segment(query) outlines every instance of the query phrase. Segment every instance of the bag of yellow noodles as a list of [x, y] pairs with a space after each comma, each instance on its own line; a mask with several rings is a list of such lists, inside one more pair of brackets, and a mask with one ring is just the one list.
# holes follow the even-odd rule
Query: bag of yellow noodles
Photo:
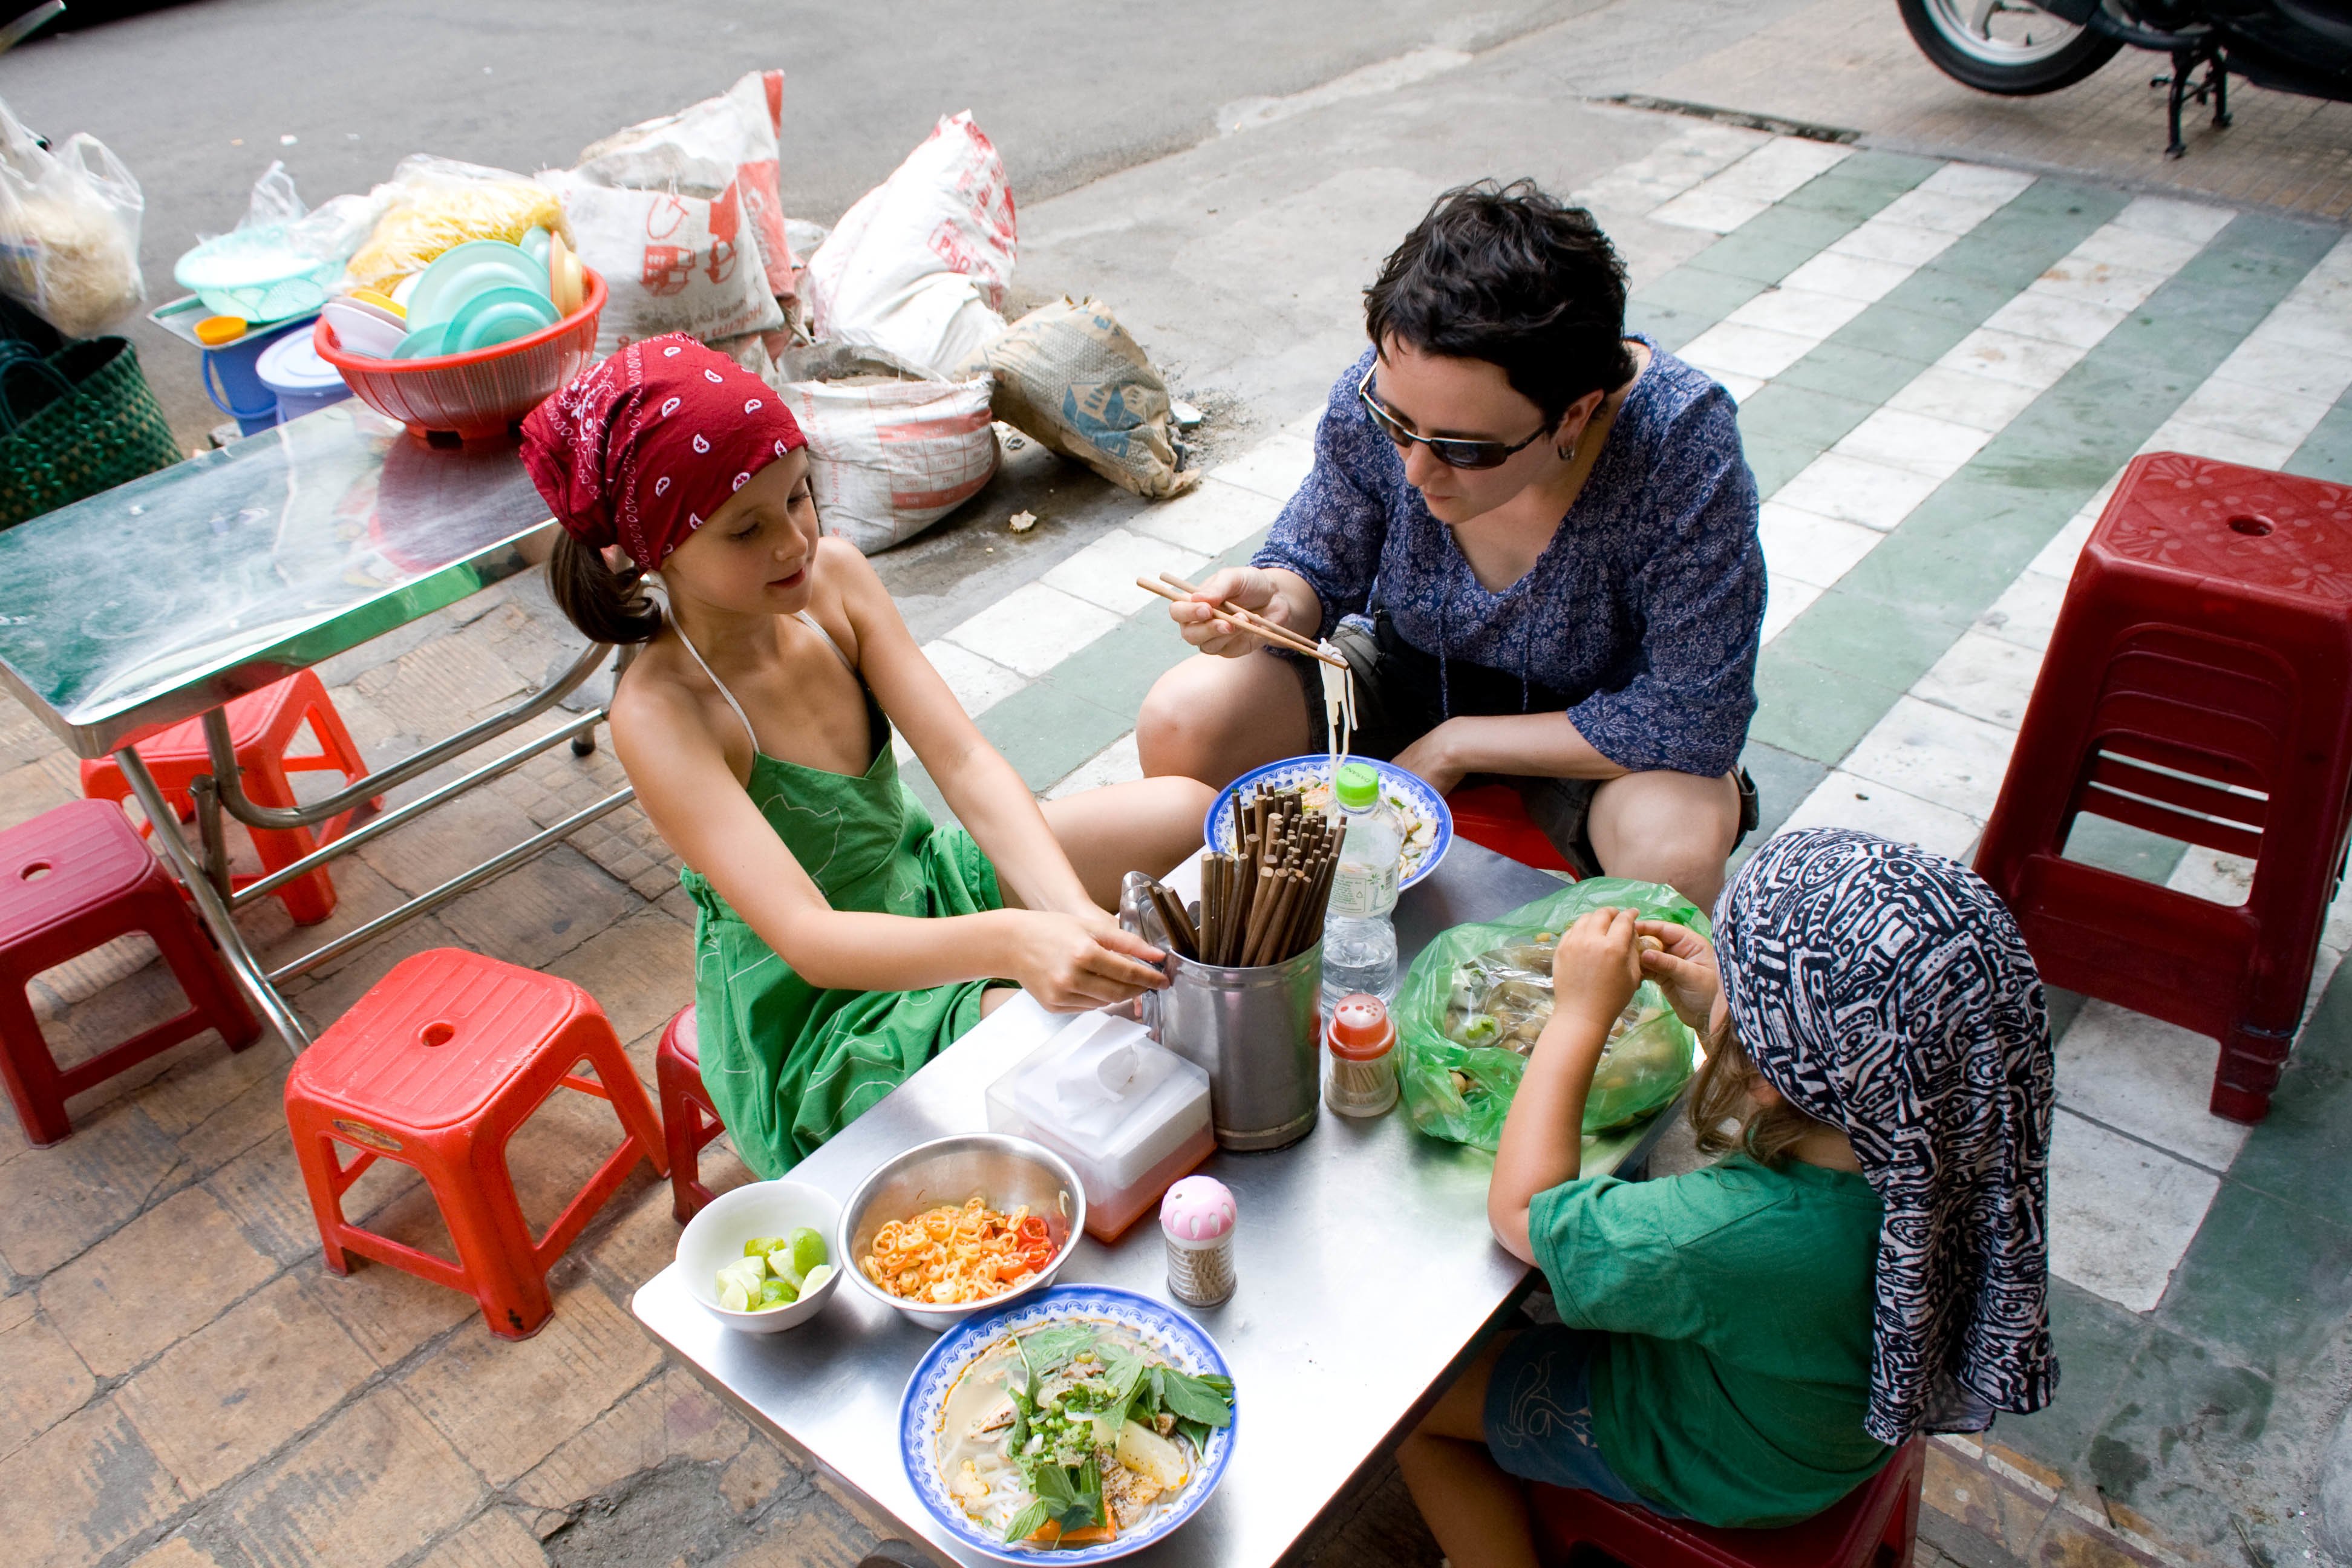
[[[1552, 956], [1559, 933], [1590, 910], [1631, 907], [1641, 918], [1674, 921], [1706, 934], [1706, 916], [1669, 886], [1602, 877], [1574, 883], [1490, 922], [1458, 926], [1442, 933], [1417, 955], [1401, 988], [1394, 1012], [1400, 1034], [1402, 1094], [1416, 1129], [1436, 1138], [1494, 1151], [1531, 1049], [1552, 1008]], [[1624, 1126], [1670, 1105], [1696, 1068], [1696, 1036], [1675, 1016], [1655, 983], [1644, 981], [1612, 1030], [1587, 1099], [1582, 1131], [1590, 1135]]]
[[414, 154], [398, 163], [392, 181], [374, 194], [390, 194], [391, 203], [366, 242], [350, 258], [345, 286], [390, 291], [403, 278], [419, 271], [454, 246], [472, 240], [495, 239], [516, 243], [532, 227], [543, 227], [572, 243], [574, 238], [558, 194], [520, 175], [426, 154]]

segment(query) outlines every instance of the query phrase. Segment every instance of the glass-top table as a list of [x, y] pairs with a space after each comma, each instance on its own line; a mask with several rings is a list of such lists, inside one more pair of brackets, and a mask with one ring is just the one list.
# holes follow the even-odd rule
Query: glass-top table
[[[236, 928], [234, 910], [566, 739], [584, 752], [603, 710], [575, 717], [461, 779], [369, 820], [366, 802], [543, 713], [581, 684], [609, 650], [589, 643], [568, 669], [512, 707], [320, 799], [296, 806], [256, 804], [244, 794], [223, 705], [408, 624], [530, 566], [534, 537], [555, 526], [511, 444], [431, 446], [350, 399], [0, 532], [0, 681], [82, 759], [115, 755], [165, 855], [187, 886], [234, 971], [275, 1027], [298, 1049], [309, 1041], [278, 984], [516, 865], [633, 797], [625, 790], [294, 962], [266, 973]], [[352, 827], [299, 861], [253, 882], [231, 880], [222, 814], [255, 827], [305, 830], [357, 809]], [[162, 792], [132, 745], [195, 719], [211, 770], [184, 791]], [[179, 824], [193, 809], [199, 844], [192, 847]]]
[[[1415, 1133], [1403, 1106], [1370, 1121], [1323, 1112], [1306, 1139], [1281, 1151], [1213, 1153], [1201, 1167], [1236, 1194], [1236, 1294], [1218, 1308], [1187, 1309], [1216, 1341], [1236, 1380], [1237, 1447], [1219, 1490], [1184, 1527], [1129, 1560], [1147, 1568], [1268, 1568], [1295, 1552], [1356, 1475], [1400, 1442], [1455, 1371], [1528, 1291], [1536, 1277], [1491, 1239], [1486, 1208], [1492, 1156]], [[861, 1292], [838, 1290], [818, 1318], [786, 1332], [757, 1337], [725, 1329], [696, 1302], [673, 1263], [634, 1294], [635, 1315], [710, 1387], [789, 1448], [898, 1521], [905, 1538], [941, 1563], [984, 1563], [931, 1521], [905, 1477], [897, 1436], [898, 1405], [909, 1374], [936, 1338]], [[1006, 1004], [790, 1173], [845, 1202], [874, 1166], [919, 1142], [986, 1128], [985, 1089], [1065, 1023], [1022, 994]], [[1396, 918], [1404, 962], [1453, 924], [1490, 919], [1559, 888], [1559, 881], [1457, 837], [1435, 873], [1403, 896]], [[1083, 1236], [1057, 1282], [1111, 1284], [1171, 1302], [1155, 1215], [1150, 1212], [1113, 1246]], [[1622, 1134], [1585, 1140], [1588, 1175], [1639, 1165], [1665, 1129], [1673, 1110]], [[1189, 899], [1197, 893], [1197, 860], [1168, 880]]]

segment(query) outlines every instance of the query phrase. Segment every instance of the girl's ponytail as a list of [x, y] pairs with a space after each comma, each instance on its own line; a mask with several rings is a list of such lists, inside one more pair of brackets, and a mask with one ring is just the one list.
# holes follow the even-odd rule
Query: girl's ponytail
[[559, 531], [549, 570], [549, 587], [557, 605], [576, 628], [595, 642], [606, 644], [636, 644], [650, 640], [662, 627], [662, 612], [642, 587], [643, 573], [635, 568], [615, 574], [601, 552], [565, 531]]

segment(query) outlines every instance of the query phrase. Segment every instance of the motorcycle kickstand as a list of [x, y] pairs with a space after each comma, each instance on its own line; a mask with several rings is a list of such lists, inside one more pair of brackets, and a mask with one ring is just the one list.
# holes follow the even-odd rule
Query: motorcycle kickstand
[[[2180, 159], [2187, 151], [2181, 132], [2182, 109], [2188, 99], [2194, 98], [2201, 106], [2210, 100], [2214, 106], [2213, 126], [2225, 129], [2233, 122], [2227, 108], [2226, 74], [2217, 50], [2209, 44], [2200, 48], [2175, 50], [2172, 56], [2174, 68], [2170, 75], [2153, 79], [2151, 86], [2168, 86], [2168, 114], [2169, 139], [2163, 154], [2168, 161]], [[2200, 62], [2208, 68], [2203, 82], [2192, 82], [2196, 68]]]

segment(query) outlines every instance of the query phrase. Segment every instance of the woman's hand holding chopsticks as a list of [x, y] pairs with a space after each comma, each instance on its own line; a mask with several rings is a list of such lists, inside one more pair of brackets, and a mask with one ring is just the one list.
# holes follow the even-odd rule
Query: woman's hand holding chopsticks
[[1250, 628], [1244, 618], [1220, 612], [1229, 604], [1312, 647], [1322, 619], [1321, 604], [1305, 580], [1287, 571], [1242, 567], [1218, 571], [1187, 595], [1179, 585], [1181, 579], [1143, 585], [1171, 598], [1169, 614], [1187, 642], [1213, 655], [1234, 658], [1277, 640]]

